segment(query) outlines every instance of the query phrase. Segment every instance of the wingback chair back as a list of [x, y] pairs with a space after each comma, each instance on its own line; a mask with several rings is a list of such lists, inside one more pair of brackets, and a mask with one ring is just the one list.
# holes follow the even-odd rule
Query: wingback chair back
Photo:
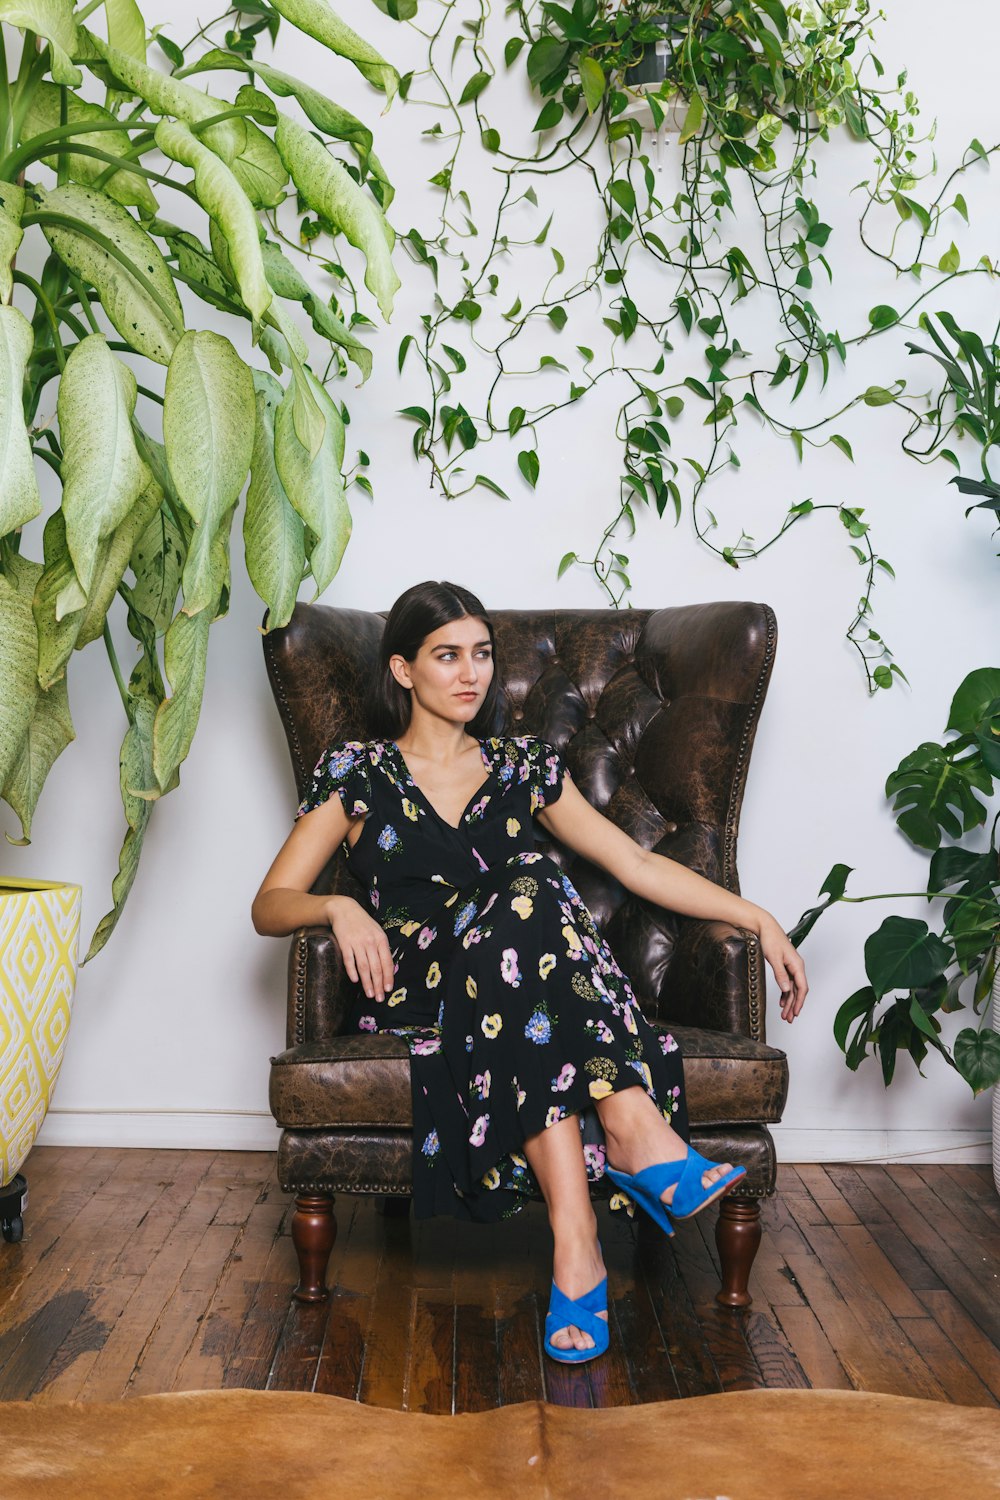
[[[777, 622], [767, 605], [737, 602], [647, 610], [495, 611], [497, 659], [507, 705], [505, 733], [541, 736], [563, 755], [574, 779], [590, 802], [644, 847], [668, 856], [738, 893], [736, 854], [738, 823], [750, 753], [775, 654]], [[264, 637], [268, 669], [289, 743], [300, 798], [323, 748], [340, 740], [371, 738], [364, 711], [365, 688], [374, 673], [385, 614], [298, 606], [289, 627]], [[652, 1017], [697, 1024], [697, 999], [670, 983], [670, 962], [677, 938], [677, 917], [628, 893], [606, 873], [556, 843], [545, 848], [566, 869]], [[349, 891], [353, 884], [340, 851], [315, 889]], [[763, 1041], [763, 1011], [751, 1033]]]
[[[767, 605], [735, 602], [646, 610], [497, 611], [493, 614], [505, 720], [495, 731], [538, 735], [560, 751], [583, 795], [640, 844], [674, 859], [737, 893], [737, 830], [750, 753], [775, 654], [777, 625]], [[735, 1308], [749, 1304], [748, 1275], [760, 1237], [759, 1199], [774, 1189], [776, 1155], [767, 1125], [780, 1119], [787, 1088], [787, 1060], [764, 1040], [764, 978], [757, 935], [725, 921], [684, 918], [631, 895], [606, 873], [559, 845], [547, 849], [568, 872], [633, 983], [645, 1015], [680, 1043], [692, 1142], [706, 1157], [745, 1165], [748, 1176], [722, 1204], [716, 1232], [722, 1270], [721, 1304]], [[339, 1192], [407, 1196], [412, 1182], [411, 1083], [407, 1045], [392, 1033], [345, 1034], [351, 987], [329, 926], [296, 931], [290, 949], [286, 1050], [272, 1060], [270, 1101], [281, 1131], [278, 1178], [298, 1199], [291, 1226], [300, 1268], [299, 1300], [324, 1298], [326, 1268], [336, 1231], [332, 1197]], [[385, 614], [297, 605], [289, 625], [263, 637], [269, 678], [287, 736], [300, 798], [322, 751], [332, 743], [372, 738], [365, 716], [365, 692], [375, 670]], [[318, 892], [359, 893], [339, 849], [313, 888]]]

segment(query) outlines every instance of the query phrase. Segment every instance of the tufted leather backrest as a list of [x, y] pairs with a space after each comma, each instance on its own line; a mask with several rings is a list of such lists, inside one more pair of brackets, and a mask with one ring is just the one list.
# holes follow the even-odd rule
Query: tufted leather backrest
[[[736, 854], [738, 824], [749, 757], [777, 646], [776, 621], [768, 605], [723, 602], [650, 610], [494, 611], [498, 664], [510, 707], [509, 732], [538, 735], [557, 747], [586, 798], [643, 846], [670, 857], [738, 893]], [[288, 739], [298, 793], [302, 797], [321, 752], [330, 742], [370, 738], [364, 719], [364, 692], [375, 666], [385, 615], [299, 604], [288, 626], [263, 637], [268, 673]], [[681, 919], [626, 892], [612, 877], [561, 846], [549, 848], [581, 892], [618, 959], [656, 1014], [669, 1007], [669, 966]], [[339, 852], [316, 888], [349, 891], [351, 878]]]

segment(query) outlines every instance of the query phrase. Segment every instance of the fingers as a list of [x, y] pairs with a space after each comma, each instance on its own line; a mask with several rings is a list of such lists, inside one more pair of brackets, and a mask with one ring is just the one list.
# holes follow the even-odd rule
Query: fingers
[[803, 1007], [808, 990], [804, 965], [797, 951], [789, 946], [780, 965], [775, 965], [775, 973], [782, 991], [780, 1006], [782, 1018], [790, 1023], [799, 1015]]
[[394, 967], [391, 953], [383, 934], [383, 941], [373, 940], [366, 946], [356, 949], [354, 955], [357, 966], [358, 976], [367, 998], [372, 999], [376, 998], [381, 999], [394, 988]]

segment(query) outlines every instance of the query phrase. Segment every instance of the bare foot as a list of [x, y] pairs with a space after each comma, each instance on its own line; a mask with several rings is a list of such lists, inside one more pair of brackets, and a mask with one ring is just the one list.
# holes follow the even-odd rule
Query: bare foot
[[[591, 1243], [559, 1237], [554, 1248], [553, 1279], [560, 1290], [572, 1301], [584, 1296], [603, 1280], [605, 1271], [599, 1243], [595, 1237]], [[591, 1350], [595, 1345], [592, 1337], [574, 1325], [569, 1325], [554, 1334], [550, 1341], [555, 1349]], [[607, 1320], [607, 1314], [597, 1314]]]

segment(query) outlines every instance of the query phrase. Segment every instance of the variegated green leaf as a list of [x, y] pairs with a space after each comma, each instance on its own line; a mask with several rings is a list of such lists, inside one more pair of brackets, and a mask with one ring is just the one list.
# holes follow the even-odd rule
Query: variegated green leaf
[[18, 843], [30, 843], [31, 824], [41, 790], [54, 762], [75, 736], [70, 713], [66, 680], [64, 679], [46, 691], [39, 691], [34, 702], [34, 711], [22, 742], [18, 756], [0, 793], [21, 820], [22, 836]]
[[27, 523], [39, 513], [41, 507], [29, 437], [25, 425], [22, 395], [25, 369], [33, 344], [31, 327], [21, 312], [10, 304], [0, 307], [0, 537]]
[[144, 62], [146, 58], [146, 29], [144, 19], [135, 0], [102, 0], [107, 23], [109, 44], [119, 51]]
[[[99, 59], [106, 63], [115, 77], [123, 86], [143, 99], [155, 114], [174, 117], [190, 125], [198, 124], [227, 111], [231, 106], [182, 81], [164, 74], [107, 43], [81, 26], [78, 32], [88, 45], [79, 55], [89, 62]], [[247, 133], [242, 118], [231, 118], [210, 126], [202, 132], [203, 140], [228, 164], [245, 148]]]
[[157, 126], [155, 132], [156, 143], [164, 154], [192, 169], [196, 196], [225, 238], [231, 267], [242, 299], [255, 321], [259, 322], [271, 300], [272, 294], [264, 272], [259, 240], [259, 223], [251, 203], [230, 169], [183, 124], [163, 120]]
[[0, 304], [10, 303], [13, 285], [12, 274], [12, 263], [23, 236], [20, 221], [24, 206], [24, 189], [16, 184], [0, 180]]
[[322, 43], [335, 53], [353, 62], [364, 77], [376, 87], [385, 92], [390, 103], [399, 85], [399, 73], [379, 53], [346, 25], [324, 0], [273, 0], [274, 9], [298, 29]]
[[183, 573], [184, 610], [188, 617], [215, 610], [228, 573], [228, 538], [232, 515], [249, 468], [253, 442], [255, 403], [251, 373], [229, 341], [216, 333], [188, 332], [178, 344], [167, 373], [163, 419], [167, 463], [180, 501], [195, 525]]
[[119, 859], [118, 871], [112, 883], [113, 907], [101, 920], [95, 930], [84, 962], [88, 962], [103, 948], [118, 921], [136, 875], [143, 839], [153, 806], [152, 801], [134, 795], [133, 788], [153, 785], [152, 750], [156, 703], [147, 698], [132, 699], [131, 719], [120, 751], [120, 787], [128, 828]]
[[115, 329], [132, 348], [161, 364], [167, 364], [184, 327], [181, 305], [169, 270], [157, 246], [126, 210], [98, 190], [74, 183], [68, 183], [42, 194], [42, 226], [47, 239], [63, 263], [97, 289], [103, 308]]
[[341, 471], [345, 444], [343, 423], [339, 412], [322, 386], [306, 369], [303, 374], [325, 419], [325, 433], [320, 449], [312, 460], [295, 433], [293, 391], [287, 391], [275, 415], [275, 465], [286, 494], [307, 528], [306, 543], [308, 560], [316, 587], [316, 597], [326, 589], [337, 572], [351, 534], [351, 520]]
[[268, 607], [267, 630], [287, 625], [295, 605], [305, 566], [305, 539], [303, 522], [290, 503], [275, 467], [274, 448], [274, 419], [277, 408], [284, 396], [283, 388], [272, 376], [258, 370], [254, 374], [257, 414], [251, 472], [244, 517], [243, 532], [247, 569], [255, 590]]
[[162, 791], [167, 790], [178, 768], [188, 754], [197, 725], [203, 694], [209, 629], [215, 603], [195, 614], [178, 613], [164, 637], [164, 666], [173, 694], [158, 708], [153, 733], [153, 770], [155, 779]]
[[7, 560], [5, 573], [0, 574], [0, 787], [5, 786], [17, 761], [23, 740], [32, 719], [39, 690], [37, 679], [38, 639], [32, 611], [32, 597], [43, 568], [17, 554], [12, 554]]
[[[25, 121], [23, 134], [27, 138], [57, 127], [62, 123], [61, 109], [64, 98], [67, 123], [81, 125], [80, 132], [72, 141], [118, 157], [123, 157], [131, 150], [131, 140], [126, 130], [109, 128], [87, 131], [85, 126], [95, 124], [111, 125], [114, 118], [108, 110], [54, 84], [43, 81], [36, 86]], [[157, 212], [157, 202], [145, 178], [137, 172], [121, 169], [104, 183], [103, 191], [124, 206], [136, 206], [146, 217]], [[55, 171], [62, 161], [69, 179], [85, 184], [93, 183], [109, 166], [104, 160], [66, 150], [61, 156], [54, 153], [41, 159]]]
[[73, 0], [0, 0], [0, 21], [31, 31], [48, 40], [51, 48], [51, 71], [56, 83], [76, 87], [82, 82], [82, 75], [70, 59], [77, 49], [77, 30], [73, 17]]
[[43, 691], [63, 677], [67, 660], [74, 649], [80, 649], [101, 635], [107, 613], [128, 565], [136, 540], [145, 530], [162, 500], [162, 490], [152, 477], [119, 527], [99, 544], [89, 596], [84, 607], [60, 616], [57, 607], [59, 599], [76, 580], [66, 540], [65, 521], [62, 509], [55, 510], [46, 523], [43, 537], [44, 571], [35, 589], [33, 609], [38, 635], [38, 679]]
[[158, 635], [163, 635], [170, 624], [181, 583], [185, 553], [183, 539], [166, 505], [161, 505], [137, 540], [131, 555], [130, 565], [136, 581], [131, 593], [136, 610], [150, 621]]
[[247, 137], [245, 148], [233, 159], [230, 169], [250, 201], [257, 207], [276, 207], [284, 200], [288, 174], [271, 139], [248, 118], [245, 122]]
[[111, 352], [102, 334], [90, 334], [73, 348], [60, 381], [57, 406], [63, 455], [61, 468], [66, 538], [79, 590], [68, 589], [60, 599], [57, 615], [84, 607], [91, 588], [99, 544], [123, 522], [149, 479], [149, 472], [138, 455], [131, 425], [137, 394], [136, 380], [131, 370]]
[[374, 295], [385, 318], [391, 317], [393, 296], [401, 284], [389, 257], [393, 236], [375, 199], [358, 185], [345, 169], [312, 134], [286, 117], [281, 115], [275, 134], [276, 145], [297, 187], [308, 205], [340, 229], [352, 245], [361, 250], [366, 260], [365, 284]]

